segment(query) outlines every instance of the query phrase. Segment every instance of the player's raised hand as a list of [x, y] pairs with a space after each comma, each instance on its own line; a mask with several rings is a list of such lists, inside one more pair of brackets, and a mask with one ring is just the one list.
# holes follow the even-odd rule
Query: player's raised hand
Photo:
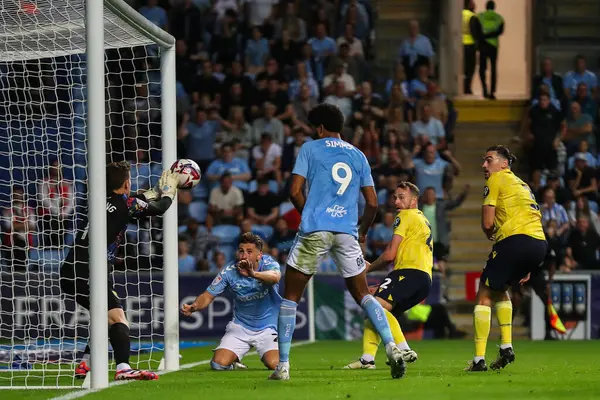
[[194, 304], [183, 304], [181, 310], [182, 313], [186, 316], [191, 316], [193, 312], [197, 311], [196, 310]]
[[245, 260], [240, 260], [237, 265], [238, 270], [241, 275], [245, 277], [250, 277], [251, 275], [250, 270], [251, 272], [252, 268], [249, 261], [244, 259]]
[[169, 169], [164, 171], [163, 172], [159, 180], [158, 184], [158, 188], [161, 196], [165, 196], [171, 198], [173, 201], [177, 192], [177, 188], [179, 181], [178, 175], [174, 172]]

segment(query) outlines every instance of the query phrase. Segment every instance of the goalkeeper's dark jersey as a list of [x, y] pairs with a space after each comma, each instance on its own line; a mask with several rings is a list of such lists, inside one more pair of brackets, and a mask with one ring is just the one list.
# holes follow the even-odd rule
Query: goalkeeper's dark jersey
[[[124, 194], [118, 194], [114, 193], [107, 198], [106, 208], [107, 224], [107, 261], [112, 264], [117, 255], [119, 247], [123, 240], [124, 233], [128, 223], [137, 219], [150, 216], [161, 215], [167, 210], [171, 203], [171, 198], [165, 197], [156, 202], [147, 203], [143, 197], [131, 197]], [[88, 234], [89, 224], [86, 217], [83, 222], [85, 229], [77, 234], [74, 244], [66, 258], [65, 263], [83, 264], [87, 266], [89, 259], [89, 239]]]

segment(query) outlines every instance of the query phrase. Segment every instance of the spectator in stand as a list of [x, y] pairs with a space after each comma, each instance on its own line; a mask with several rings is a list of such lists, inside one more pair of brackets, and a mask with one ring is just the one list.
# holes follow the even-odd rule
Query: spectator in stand
[[251, 146], [252, 130], [251, 126], [245, 121], [244, 108], [240, 106], [234, 106], [230, 108], [229, 115], [229, 120], [221, 122], [224, 129], [217, 141], [216, 145], [221, 145], [228, 142], [232, 144], [234, 148], [234, 156], [243, 160], [249, 160], [249, 151]]
[[305, 83], [300, 86], [300, 94], [292, 103], [293, 110], [292, 121], [294, 126], [300, 126], [306, 134], [312, 134], [312, 129], [308, 120], [308, 114], [313, 107], [317, 105], [317, 100], [309, 94], [311, 94], [309, 86]]
[[267, 59], [265, 65], [265, 69], [256, 76], [255, 79], [256, 86], [259, 91], [267, 88], [268, 81], [274, 79], [280, 83], [284, 83], [287, 81], [283, 73], [280, 69], [278, 60], [272, 57]]
[[240, 11], [239, 6], [239, 2], [236, 0], [213, 0], [213, 10], [216, 14], [217, 18], [223, 18], [227, 10], [232, 10], [237, 13]]
[[209, 263], [209, 269], [211, 273], [217, 273], [223, 269], [226, 266], [227, 262], [226, 256], [223, 252], [219, 251], [217, 251], [213, 253], [212, 262]]
[[284, 218], [279, 218], [276, 223], [273, 236], [269, 242], [269, 246], [271, 249], [271, 254], [274, 258], [279, 260], [284, 266], [287, 260], [287, 255], [293, 244], [297, 231], [289, 229], [287, 222]]
[[276, 10], [276, 6], [279, 2], [279, 0], [244, 0], [243, 2], [245, 9], [245, 19], [250, 26], [258, 26], [275, 21]]
[[181, 83], [186, 93], [192, 93], [195, 87], [195, 77], [197, 66], [197, 62], [191, 58], [186, 42], [183, 40], [177, 40], [175, 45], [176, 59], [176, 75], [177, 81]]
[[216, 140], [217, 134], [220, 129], [220, 122], [208, 120], [207, 110], [201, 108], [197, 108], [195, 121], [189, 122], [181, 132], [179, 138], [185, 145], [187, 157], [197, 162], [203, 172], [215, 157], [213, 145]]
[[261, 136], [260, 144], [254, 147], [252, 153], [253, 158], [256, 164], [256, 177], [260, 179], [276, 180], [279, 185], [282, 181], [281, 170], [281, 165], [282, 147], [278, 144], [273, 142], [272, 136], [268, 133], [263, 133]]
[[42, 227], [41, 231], [44, 232], [43, 246], [56, 248], [63, 246], [66, 232], [68, 219], [74, 211], [74, 187], [73, 183], [63, 178], [62, 171], [58, 160], [53, 160], [48, 168], [46, 176], [38, 187], [38, 200], [39, 214], [41, 217]]
[[[380, 180], [381, 181], [377, 186], [383, 186], [383, 188], [379, 189], [377, 193], [378, 203], [379, 205], [383, 205], [386, 203], [387, 199], [390, 195], [394, 195], [395, 192], [398, 186], [398, 179], [396, 174], [390, 174], [392, 175], [382, 176]], [[383, 185], [380, 183], [384, 181]]]
[[417, 101], [416, 108], [416, 116], [417, 120], [421, 119], [422, 117], [421, 113], [424, 105], [428, 103], [431, 107], [432, 117], [440, 121], [444, 127], [448, 121], [449, 113], [448, 106], [446, 102], [446, 96], [439, 91], [439, 87], [435, 82], [430, 80], [427, 85], [427, 93], [422, 98]]
[[337, 31], [339, 35], [344, 31], [346, 24], [352, 24], [355, 28], [355, 36], [361, 40], [365, 40], [369, 39], [370, 28], [369, 15], [364, 4], [361, 3], [356, 0], [350, 0], [348, 4], [343, 5], [340, 11], [340, 19]]
[[273, 44], [271, 51], [271, 55], [280, 62], [285, 72], [286, 72], [293, 68], [300, 56], [300, 48], [299, 43], [292, 40], [289, 31], [286, 29], [282, 29], [280, 38]]
[[569, 156], [576, 152], [579, 147], [579, 143], [583, 140], [586, 140], [590, 145], [594, 146], [595, 142], [595, 139], [593, 127], [593, 120], [589, 115], [583, 114], [579, 102], [573, 101], [570, 105], [570, 113], [567, 122], [567, 131], [565, 137], [562, 139], [566, 142], [567, 152]]
[[429, 187], [434, 188], [437, 198], [441, 200], [444, 196], [443, 185], [445, 176], [457, 176], [461, 172], [461, 167], [457, 160], [452, 156], [450, 152], [446, 150], [443, 154], [450, 162], [446, 161], [438, 156], [435, 144], [429, 143], [424, 146], [423, 157], [414, 159], [413, 161], [415, 166], [416, 184], [419, 189], [424, 192]]
[[278, 39], [282, 38], [284, 29], [289, 33], [290, 39], [297, 43], [305, 41], [307, 37], [305, 21], [298, 16], [296, 10], [296, 6], [294, 2], [291, 1], [286, 4], [284, 15], [275, 22], [275, 38]]
[[239, 107], [243, 108], [244, 116], [250, 116], [250, 110], [247, 106], [250, 101], [252, 94], [252, 89], [244, 91], [242, 84], [238, 82], [234, 82], [227, 91], [224, 90], [221, 102], [221, 106], [220, 111], [223, 118], [226, 118], [230, 113], [232, 107]]
[[389, 110], [388, 109], [387, 122], [384, 127], [384, 133], [387, 135], [392, 133], [396, 136], [400, 134], [410, 136], [410, 125], [404, 121], [404, 111], [401, 107], [396, 107]]
[[417, 76], [417, 69], [421, 66], [425, 66], [426, 74], [434, 76], [434, 65], [433, 61], [434, 53], [430, 39], [419, 33], [419, 22], [413, 19], [409, 24], [409, 37], [403, 41], [400, 47], [398, 57], [399, 61], [403, 66], [408, 80], [410, 81]]
[[188, 242], [190, 254], [197, 260], [206, 260], [209, 252], [218, 249], [218, 238], [211, 234], [206, 230], [200, 228], [198, 223], [195, 219], [191, 218], [187, 220], [187, 228], [185, 232]]
[[561, 180], [559, 176], [551, 173], [547, 177], [547, 187], [552, 189], [554, 191], [557, 203], [564, 206], [570, 200], [571, 196], [569, 189], [565, 188], [566, 187], [561, 186]]
[[542, 222], [545, 228], [550, 220], [556, 221], [557, 228], [556, 231], [556, 236], [563, 237], [569, 232], [570, 226], [570, 222], [569, 217], [565, 209], [562, 205], [556, 203], [556, 196], [554, 190], [549, 187], [546, 187], [543, 196], [543, 202], [540, 207], [542, 216]]
[[422, 146], [426, 143], [430, 142], [436, 146], [440, 150], [446, 148], [445, 130], [441, 121], [432, 116], [432, 109], [430, 103], [423, 104], [420, 113], [422, 117], [411, 125], [411, 135], [414, 139], [416, 143]]
[[276, 221], [279, 214], [279, 207], [280, 201], [277, 195], [269, 190], [269, 180], [262, 178], [258, 180], [258, 187], [256, 192], [249, 195], [247, 205], [248, 206], [247, 213], [248, 218], [255, 224], [262, 225], [273, 225]]
[[577, 55], [575, 58], [575, 67], [573, 71], [569, 71], [565, 76], [563, 82], [565, 95], [569, 100], [573, 98], [576, 92], [579, 83], [585, 83], [588, 89], [588, 95], [596, 96], [597, 86], [597, 78], [595, 74], [587, 69], [586, 62], [586, 58], [582, 55]]
[[169, 31], [168, 26], [168, 19], [166, 11], [158, 5], [158, 0], [146, 0], [146, 5], [139, 8], [138, 12], [146, 18], [157, 26], [166, 31]]
[[328, 70], [329, 73], [335, 73], [335, 66], [342, 64], [344, 67], [344, 71], [354, 80], [355, 84], [363, 80], [359, 64], [355, 58], [350, 56], [350, 49], [348, 45], [344, 43], [338, 47], [338, 52], [335, 56], [331, 58], [329, 63]]
[[429, 77], [428, 76], [428, 69], [426, 65], [420, 65], [416, 70], [416, 74], [415, 78], [410, 81], [409, 90], [411, 104], [412, 103], [415, 105], [421, 99], [427, 96], [428, 92]]
[[537, 97], [532, 99], [531, 102], [531, 106], [535, 106], [539, 104], [540, 98], [544, 94], [550, 97], [550, 104], [552, 104], [556, 109], [560, 111], [564, 111], [562, 103], [557, 99], [556, 98], [552, 98], [550, 94], [550, 88], [549, 86], [544, 84], [539, 87], [538, 93]]
[[406, 76], [405, 72], [404, 67], [401, 63], [397, 63], [394, 68], [394, 70], [392, 78], [388, 79], [385, 86], [385, 92], [386, 98], [390, 98], [392, 93], [392, 89], [395, 85], [399, 85], [404, 98], [409, 99], [409, 86], [410, 82], [406, 80]]
[[369, 239], [369, 248], [372, 252], [372, 259], [375, 259], [380, 256], [391, 241], [393, 235], [395, 215], [393, 212], [386, 212], [384, 215], [381, 223], [375, 225]]
[[202, 41], [202, 37], [204, 32], [204, 28], [202, 25], [202, 20], [203, 22], [201, 11], [193, 4], [193, 0], [183, 0], [182, 3], [171, 8], [169, 15], [169, 23], [170, 33], [178, 40], [184, 40], [190, 49], [196, 49], [197, 44]]
[[577, 86], [576, 92], [573, 101], [578, 103], [583, 114], [588, 115], [593, 122], [595, 121], [598, 114], [598, 104], [593, 99], [590, 95], [587, 86], [584, 82], [580, 82]]
[[[574, 268], [578, 269], [593, 270], [598, 269], [599, 263], [597, 254], [600, 249], [600, 237], [590, 225], [588, 217], [581, 215], [577, 220], [576, 227], [571, 234], [569, 239], [567, 251], [567, 257], [572, 258], [576, 264]], [[570, 270], [563, 272], [572, 272]]]
[[596, 202], [597, 198], [597, 192], [598, 188], [595, 174], [595, 170], [587, 165], [587, 158], [585, 154], [581, 153], [577, 153], [575, 156], [574, 168], [569, 171], [567, 175], [568, 184], [574, 197], [576, 198], [582, 195], [586, 197], [591, 202]]
[[276, 106], [275, 118], [283, 122], [287, 121], [292, 116], [292, 109], [287, 92], [285, 90], [281, 90], [279, 82], [276, 78], [270, 77], [268, 80], [267, 88], [259, 92], [260, 103], [270, 102]]
[[224, 17], [217, 19], [214, 29], [211, 45], [212, 60], [228, 65], [235, 61], [240, 56], [242, 39], [242, 25], [237, 12], [232, 9], [228, 9], [225, 13]]
[[189, 246], [187, 238], [184, 236], [180, 236], [178, 240], [178, 265], [179, 273], [190, 273], [196, 271], [196, 261], [194, 257], [189, 253]]
[[319, 91], [319, 87], [315, 79], [308, 73], [306, 65], [304, 62], [299, 61], [296, 65], [296, 77], [289, 85], [289, 97], [292, 101], [297, 98], [300, 93], [300, 89], [302, 85], [307, 85], [309, 89], [309, 97], [316, 102], [320, 95]]
[[[254, 87], [254, 83], [252, 79], [245, 74], [244, 68], [240, 60], [234, 60], [231, 65], [230, 72], [226, 76], [222, 85], [222, 89], [223, 93], [227, 93], [231, 91], [232, 86], [236, 83], [240, 85], [241, 92], [245, 103], [244, 106], [250, 101]], [[228, 96], [223, 96], [223, 100], [226, 101]]]
[[29, 207], [24, 190], [21, 186], [14, 185], [12, 188], [11, 201], [11, 207], [2, 209], [2, 216], [0, 226], [2, 230], [3, 244], [5, 247], [3, 251], [3, 257], [11, 262], [12, 271], [23, 271], [27, 269], [28, 265], [28, 248], [34, 246], [33, 237], [36, 231], [36, 217], [35, 210]]
[[366, 81], [360, 85], [360, 94], [355, 97], [353, 103], [353, 119], [356, 121], [361, 121], [364, 117], [369, 117], [377, 121], [385, 117], [383, 106], [381, 99], [378, 95], [373, 94], [372, 86], [370, 82]]
[[263, 37], [261, 27], [256, 26], [252, 28], [252, 37], [246, 41], [245, 56], [245, 62], [248, 73], [252, 74], [256, 74], [262, 71], [270, 50], [268, 40]]
[[267, 100], [263, 105], [264, 113], [262, 117], [255, 120], [253, 124], [252, 144], [258, 144], [263, 133], [267, 133], [272, 134], [273, 142], [279, 144], [283, 144], [285, 136], [284, 127], [283, 123], [275, 117], [277, 110], [276, 105]]
[[230, 143], [226, 143], [221, 146], [221, 158], [214, 161], [209, 165], [206, 171], [206, 176], [211, 184], [211, 190], [220, 179], [223, 174], [228, 173], [230, 174], [233, 180], [233, 185], [244, 191], [248, 191], [248, 182], [251, 178], [251, 171], [247, 162], [238, 158], [234, 158], [233, 153], [233, 145]]
[[378, 168], [381, 163], [381, 153], [379, 137], [379, 132], [375, 122], [370, 115], [366, 115], [361, 118], [359, 126], [355, 130], [352, 144], [364, 153], [369, 162], [374, 169]]
[[[596, 168], [597, 161], [593, 154], [589, 150], [589, 145], [586, 140], [582, 140], [579, 144], [578, 153], [581, 154], [585, 154], [588, 167]], [[574, 169], [575, 157], [574, 155], [569, 157], [567, 162], [567, 166], [568, 170]]]
[[196, 77], [194, 91], [193, 89], [192, 98], [194, 103], [198, 103], [201, 96], [205, 94], [212, 100], [220, 101], [220, 97], [222, 90], [222, 84], [216, 76], [215, 78], [212, 62], [207, 60], [202, 63], [202, 73]]
[[349, 48], [349, 56], [359, 58], [364, 59], [365, 55], [362, 41], [354, 36], [354, 26], [351, 24], [346, 24], [343, 36], [338, 37], [336, 43], [339, 49], [339, 47], [344, 44], [347, 44]]
[[531, 99], [537, 99], [540, 94], [540, 89], [542, 85], [546, 85], [549, 89], [549, 95], [551, 100], [555, 99], [562, 103], [564, 98], [564, 89], [563, 78], [558, 74], [554, 72], [551, 59], [547, 57], [542, 60], [540, 67], [540, 73], [533, 78], [531, 89]]
[[566, 130], [566, 124], [563, 115], [555, 106], [550, 103], [550, 96], [546, 93], [541, 93], [539, 99], [539, 103], [531, 107], [525, 129], [526, 134], [525, 145], [528, 150], [528, 155], [531, 171], [547, 169], [552, 170], [556, 170], [558, 163], [557, 147], [560, 135]]
[[207, 229], [211, 230], [214, 225], [228, 224], [231, 225], [238, 225], [243, 218], [244, 197], [242, 191], [233, 185], [233, 180], [230, 172], [225, 172], [220, 179], [220, 185], [211, 190], [209, 198], [209, 205], [206, 223]]
[[331, 37], [327, 36], [327, 31], [324, 23], [317, 23], [315, 30], [315, 36], [309, 39], [308, 43], [311, 47], [314, 58], [316, 70], [314, 71], [316, 80], [319, 82], [323, 82], [325, 75], [325, 66], [330, 56], [336, 55], [337, 50], [335, 42]]
[[575, 226], [577, 220], [580, 216], [584, 216], [588, 218], [596, 233], [600, 234], [600, 219], [597, 213], [590, 209], [588, 198], [584, 196], [580, 196], [576, 199], [574, 207], [572, 206], [568, 213], [569, 221], [571, 225]]
[[323, 82], [323, 85], [326, 96], [334, 93], [336, 89], [336, 83], [341, 81], [344, 85], [345, 91], [345, 97], [352, 97], [356, 92], [356, 87], [355, 82], [353, 77], [347, 73], [346, 73], [344, 64], [338, 60], [332, 59], [332, 66], [335, 72], [326, 76]]
[[411, 155], [404, 152], [396, 148], [390, 148], [388, 152], [387, 158], [387, 162], [375, 170], [380, 177], [385, 176], [395, 175], [399, 176], [408, 174], [415, 166], [412, 159]]
[[325, 24], [328, 32], [334, 32], [337, 25], [338, 10], [336, 5], [332, 2], [328, 0], [318, 0], [314, 1], [310, 0], [305, 2], [306, 7], [301, 7], [301, 9], [311, 10], [310, 11], [305, 18], [309, 20], [311, 28], [315, 26], [319, 23]]
[[189, 212], [189, 206], [193, 201], [193, 197], [191, 191], [187, 190], [182, 190], [177, 192], [177, 200], [178, 206], [177, 210], [178, 214], [178, 223], [181, 223], [186, 220], [190, 217]]
[[292, 130], [292, 135], [291, 137], [292, 141], [288, 141], [285, 145], [283, 149], [282, 160], [282, 165], [283, 179], [288, 180], [291, 176], [291, 175], [296, 159], [301, 147], [309, 138], [305, 136], [305, 129], [301, 126], [295, 126]]
[[343, 114], [346, 121], [349, 119], [352, 114], [352, 103], [350, 99], [347, 95], [348, 93], [346, 89], [343, 81], [335, 81], [335, 88], [334, 92], [326, 97], [323, 102], [329, 104], [337, 106]]
[[408, 111], [408, 104], [407, 102], [408, 98], [404, 96], [401, 84], [395, 83], [392, 87], [390, 97], [389, 96], [387, 107], [389, 116], [389, 111], [395, 108], [401, 108], [404, 110], [405, 118], [408, 123], [411, 123], [413, 119], [413, 113]]

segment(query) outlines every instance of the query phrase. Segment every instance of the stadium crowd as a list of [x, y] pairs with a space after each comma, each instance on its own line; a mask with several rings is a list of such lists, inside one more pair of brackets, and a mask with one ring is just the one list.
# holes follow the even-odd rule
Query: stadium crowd
[[551, 58], [542, 60], [539, 73], [532, 80], [531, 105], [525, 117], [523, 127], [524, 148], [531, 172], [529, 184], [540, 206], [544, 225], [551, 250], [547, 263], [550, 270], [567, 273], [579, 269], [589, 270], [598, 269], [600, 245], [600, 221], [598, 215], [598, 179], [600, 175], [598, 145], [600, 136], [596, 74], [587, 69], [585, 56], [577, 56], [574, 61], [573, 69], [562, 76], [554, 72]]
[[[287, 186], [300, 145], [311, 139], [312, 130], [306, 118], [311, 108], [320, 101], [337, 105], [347, 117], [343, 137], [363, 151], [370, 161], [377, 188], [381, 210], [364, 248], [369, 260], [379, 255], [391, 238], [395, 214], [392, 195], [399, 180], [412, 180], [423, 192], [422, 210], [431, 222], [438, 268], [444, 272], [450, 244], [450, 223], [445, 212], [462, 204], [468, 188], [452, 191], [452, 178], [460, 172], [460, 165], [450, 152], [456, 115], [451, 101], [441, 92], [433, 79], [434, 67], [432, 42], [419, 32], [419, 23], [412, 21], [406, 38], [398, 50], [398, 60], [389, 77], [373, 76], [369, 65], [374, 56], [372, 4], [367, 0], [319, 1], [247, 0], [183, 0], [177, 1], [133, 0], [128, 2], [154, 24], [169, 31], [176, 39], [177, 69], [178, 157], [194, 159], [202, 168], [203, 180], [193, 191], [179, 191], [179, 264], [181, 272], [217, 270], [235, 256], [236, 237], [249, 230], [260, 234], [268, 244], [269, 252], [284, 262], [301, 219], [287, 198]], [[160, 174], [160, 92], [157, 48], [147, 47], [107, 51], [109, 110], [107, 118], [109, 161], [129, 160], [132, 165], [133, 192], [152, 186]], [[4, 257], [17, 269], [27, 267], [27, 248], [55, 249], [72, 240], [77, 192], [86, 189], [63, 177], [59, 158], [51, 161], [45, 177], [36, 190], [36, 202], [26, 198], [24, 188], [16, 186], [12, 188], [12, 206], [3, 210]], [[160, 255], [160, 218], [130, 226], [116, 267], [132, 269], [151, 267], [153, 256]], [[321, 271], [335, 271], [335, 265], [328, 259], [321, 265]], [[56, 90], [56, 97], [73, 95]]]

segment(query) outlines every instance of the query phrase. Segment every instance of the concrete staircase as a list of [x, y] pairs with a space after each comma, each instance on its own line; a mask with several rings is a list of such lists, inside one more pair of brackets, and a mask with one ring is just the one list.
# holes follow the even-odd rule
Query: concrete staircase
[[[468, 183], [471, 187], [470, 195], [462, 206], [450, 213], [452, 223], [450, 267], [452, 271], [450, 281], [449, 294], [452, 301], [450, 307], [453, 312], [453, 318], [460, 327], [468, 332], [472, 332], [472, 303], [465, 300], [465, 273], [471, 271], [481, 271], [487, 259], [492, 243], [486, 239], [480, 228], [481, 208], [483, 196], [484, 179], [481, 167], [482, 157], [487, 147], [498, 144], [503, 144], [511, 147], [511, 141], [517, 132], [524, 108], [524, 101], [510, 100], [487, 101], [483, 100], [456, 100], [455, 104], [459, 114], [459, 122], [455, 130], [454, 154], [462, 166], [463, 170], [460, 176], [455, 179], [453, 191], [459, 191]], [[527, 330], [519, 327], [518, 321], [515, 321], [515, 336], [527, 336]]]

